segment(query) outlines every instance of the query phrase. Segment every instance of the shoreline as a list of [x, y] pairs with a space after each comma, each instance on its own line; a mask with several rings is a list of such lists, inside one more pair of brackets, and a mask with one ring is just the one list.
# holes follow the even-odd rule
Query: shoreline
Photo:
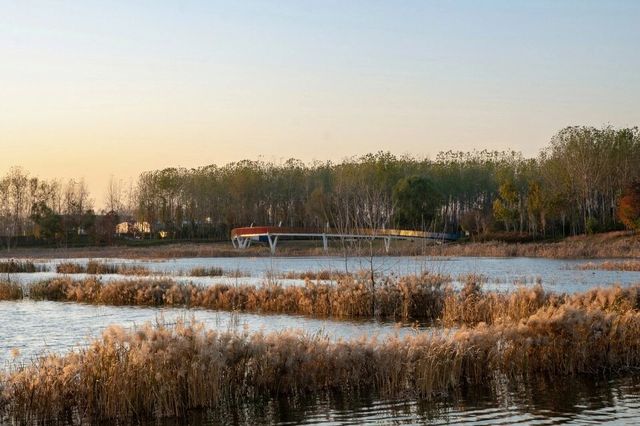
[[[387, 253], [382, 246], [375, 245], [373, 249], [376, 256], [423, 256], [446, 257], [495, 257], [499, 258], [520, 257], [567, 259], [593, 259], [612, 258], [629, 259], [640, 258], [640, 234], [620, 231], [606, 233], [568, 237], [559, 241], [512, 243], [500, 241], [474, 242], [470, 241], [459, 243], [425, 245], [421, 242], [396, 242]], [[213, 257], [272, 257], [268, 246], [255, 245], [246, 249], [234, 249], [230, 242], [199, 243], [189, 242], [185, 243], [178, 242], [160, 245], [52, 248], [32, 247], [0, 250], [0, 259], [13, 259], [91, 258], [156, 259]], [[325, 253], [320, 244], [306, 241], [287, 241], [282, 243], [273, 257], [344, 256], [343, 248], [334, 246]], [[348, 257], [370, 256], [369, 247], [365, 244], [359, 247], [349, 248]]]

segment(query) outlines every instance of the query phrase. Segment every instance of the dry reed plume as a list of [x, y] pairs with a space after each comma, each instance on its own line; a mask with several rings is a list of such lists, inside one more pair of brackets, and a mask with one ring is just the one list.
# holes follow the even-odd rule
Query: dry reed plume
[[547, 292], [539, 284], [532, 287], [519, 287], [511, 292], [484, 291], [477, 277], [470, 276], [462, 289], [458, 291], [447, 285], [447, 278], [436, 275], [424, 275], [389, 279], [378, 283], [373, 292], [369, 282], [352, 277], [341, 279], [335, 284], [307, 281], [304, 286], [284, 286], [273, 284], [258, 286], [217, 284], [209, 286], [177, 283], [169, 279], [147, 280], [122, 280], [103, 283], [94, 278], [75, 281], [69, 278], [58, 278], [33, 284], [30, 288], [30, 298], [115, 305], [182, 306], [219, 310], [232, 310], [252, 312], [294, 314], [341, 318], [378, 318], [402, 321], [419, 320], [449, 326], [516, 322], [529, 317], [544, 308], [566, 306], [580, 309], [585, 308], [621, 313], [637, 310], [640, 306], [640, 286], [624, 288], [617, 286], [593, 289], [585, 292], [571, 295]]
[[597, 270], [620, 271], [640, 271], [640, 261], [634, 260], [630, 260], [628, 261], [607, 261], [598, 263], [590, 262], [582, 264], [575, 266], [575, 269], [582, 270]]
[[288, 279], [318, 280], [337, 280], [342, 279], [353, 276], [353, 274], [332, 270], [324, 269], [319, 271], [315, 271], [311, 270], [302, 272], [288, 272], [282, 275], [283, 278]]
[[89, 261], [86, 265], [70, 262], [59, 263], [56, 267], [56, 272], [63, 274], [79, 274], [83, 273], [90, 274], [110, 274], [133, 275], [143, 276], [146, 275], [150, 275], [151, 273], [148, 269], [142, 266], [122, 264], [110, 264], [93, 261]]
[[5, 282], [0, 282], [0, 301], [5, 300], [17, 300], [23, 298], [23, 290], [21, 286], [17, 283]]
[[290, 332], [251, 335], [203, 330], [202, 325], [178, 323], [175, 327], [146, 325], [132, 332], [113, 326], [85, 349], [65, 355], [47, 355], [0, 378], [0, 411], [9, 419], [32, 422], [52, 419], [79, 422], [184, 416], [189, 409], [213, 407], [225, 401], [269, 395], [298, 395], [332, 391], [347, 393], [362, 389], [373, 390], [383, 395], [408, 394], [427, 398], [447, 392], [464, 384], [486, 383], [493, 379], [526, 380], [529, 375], [555, 377], [629, 370], [640, 367], [640, 313], [634, 310], [621, 313], [564, 305], [559, 307], [547, 306], [521, 322], [478, 326], [439, 334], [422, 333], [404, 338], [393, 337], [383, 340], [364, 338], [346, 341], [333, 341], [326, 337]]
[[558, 242], [509, 243], [500, 241], [478, 242], [470, 242], [432, 246], [425, 246], [422, 250], [422, 254], [437, 256], [469, 256], [492, 257], [531, 257], [554, 258], [609, 258], [613, 257], [628, 258], [640, 258], [640, 237], [636, 234], [625, 232], [610, 232], [601, 234], [576, 236], [567, 238]]
[[46, 266], [41, 265], [37, 265], [30, 261], [19, 261], [12, 260], [0, 262], [0, 273], [29, 273], [42, 272], [47, 270]]
[[220, 276], [224, 275], [224, 270], [219, 267], [211, 267], [207, 268], [203, 267], [192, 268], [188, 275], [196, 277], [211, 277]]
[[218, 284], [207, 286], [192, 284], [180, 284], [168, 279], [111, 281], [103, 283], [93, 278], [75, 281], [67, 277], [53, 279], [32, 284], [29, 292], [32, 299], [41, 299], [117, 305], [178, 306], [200, 307], [209, 309], [298, 314], [346, 318], [359, 317], [374, 317], [400, 319], [435, 319], [441, 311], [444, 298], [446, 278], [436, 275], [424, 275], [420, 277], [405, 277], [396, 281], [388, 280], [378, 283], [374, 293], [368, 281], [349, 278], [339, 281], [335, 285], [306, 281], [304, 286], [285, 287], [275, 284], [259, 286]]

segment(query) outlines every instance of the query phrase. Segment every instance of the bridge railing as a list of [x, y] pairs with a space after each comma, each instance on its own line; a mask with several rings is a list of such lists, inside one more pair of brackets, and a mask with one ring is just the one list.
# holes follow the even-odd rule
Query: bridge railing
[[242, 227], [231, 229], [231, 238], [239, 236], [246, 237], [270, 234], [274, 235], [297, 234], [316, 234], [320, 236], [323, 234], [355, 234], [369, 236], [393, 236], [413, 238], [439, 238], [454, 240], [459, 238], [459, 234], [449, 233], [441, 233], [416, 230], [392, 229], [351, 228], [346, 232], [333, 228], [292, 227], [265, 226], [255, 226], [251, 227]]

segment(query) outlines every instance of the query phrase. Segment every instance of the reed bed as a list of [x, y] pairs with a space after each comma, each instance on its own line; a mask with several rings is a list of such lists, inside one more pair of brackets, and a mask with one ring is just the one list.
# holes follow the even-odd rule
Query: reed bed
[[147, 268], [138, 265], [118, 264], [112, 264], [93, 261], [89, 261], [86, 265], [70, 262], [65, 262], [61, 263], [56, 266], [56, 272], [63, 274], [79, 274], [83, 273], [88, 274], [112, 274], [131, 275], [144, 276], [151, 275], [151, 271]]
[[342, 279], [353, 276], [353, 274], [334, 270], [325, 269], [317, 271], [312, 270], [300, 272], [289, 272], [282, 274], [282, 277], [286, 279], [318, 280], [323, 280], [325, 281]]
[[545, 306], [557, 306], [563, 304], [567, 296], [548, 292], [539, 284], [530, 287], [520, 286], [511, 292], [487, 292], [482, 289], [482, 281], [473, 276], [468, 276], [464, 285], [460, 291], [448, 291], [443, 302], [443, 310], [439, 318], [441, 323], [446, 326], [465, 325], [475, 325], [481, 323], [491, 324], [508, 321], [512, 322], [527, 318]]
[[30, 261], [19, 261], [12, 260], [8, 261], [4, 261], [0, 262], [0, 273], [32, 273], [48, 271], [46, 265], [37, 265]]
[[[253, 246], [242, 250], [234, 249], [229, 241], [224, 242], [200, 243], [173, 243], [144, 246], [125, 246], [87, 247], [49, 248], [13, 248], [10, 253], [0, 250], [0, 258], [7, 257], [58, 258], [62, 257], [71, 259], [76, 258], [155, 259], [191, 258], [196, 257], [201, 258], [224, 257], [267, 257], [271, 256], [270, 251], [262, 246]], [[322, 246], [318, 246], [316, 241], [302, 247], [283, 246], [278, 248], [278, 255], [323, 255]]]
[[366, 389], [387, 396], [402, 394], [430, 398], [443, 394], [467, 384], [489, 383], [493, 380], [517, 381], [540, 376], [555, 378], [631, 370], [640, 367], [640, 313], [634, 310], [621, 313], [563, 305], [559, 307], [548, 306], [518, 323], [481, 324], [473, 328], [383, 339], [369, 338], [336, 341], [324, 336], [309, 336], [299, 332], [243, 334], [205, 330], [201, 324], [180, 322], [174, 326], [145, 326], [131, 331], [112, 326], [84, 349], [64, 355], [45, 355], [26, 365], [17, 367], [0, 379], [0, 411], [6, 419], [33, 422], [55, 419], [74, 423], [183, 416], [191, 409], [215, 407], [226, 401], [275, 395], [310, 395], [326, 392], [345, 394]]
[[66, 277], [47, 280], [32, 284], [29, 292], [31, 299], [40, 299], [116, 305], [170, 306], [182, 306], [221, 310], [233, 310], [272, 313], [281, 313], [343, 318], [367, 318], [374, 317], [400, 320], [419, 319], [434, 320], [442, 310], [447, 278], [437, 275], [423, 275], [379, 282], [373, 290], [369, 281], [349, 278], [330, 284], [306, 281], [305, 285], [285, 287], [277, 284], [266, 284], [261, 286], [216, 284], [207, 286], [190, 283], [181, 283], [165, 278], [151, 280], [145, 279], [102, 282], [94, 278], [76, 280]]
[[636, 260], [629, 260], [627, 261], [608, 261], [595, 263], [591, 262], [586, 263], [575, 266], [575, 269], [582, 270], [596, 270], [619, 271], [640, 271], [640, 261]]
[[557, 308], [563, 306], [579, 309], [595, 309], [607, 312], [624, 313], [640, 310], [640, 284], [628, 287], [613, 286], [594, 288], [584, 292], [569, 294], [545, 291], [541, 284], [527, 287], [522, 285], [510, 292], [487, 292], [482, 289], [482, 283], [473, 279], [469, 279], [460, 291], [448, 291], [445, 297], [440, 323], [446, 326], [464, 325], [471, 326], [481, 323], [491, 324], [509, 322], [515, 323], [529, 317], [544, 308]]
[[207, 267], [209, 268], [202, 267], [198, 267], [190, 270], [188, 274], [189, 276], [200, 277], [215, 277], [224, 275], [224, 270], [219, 267]]
[[0, 281], [0, 301], [7, 300], [18, 300], [23, 298], [23, 290], [20, 284]]
[[377, 283], [374, 290], [366, 279], [347, 277], [334, 284], [329, 284], [307, 280], [303, 286], [284, 286], [276, 284], [267, 284], [259, 286], [218, 284], [207, 286], [190, 283], [177, 283], [171, 279], [100, 281], [94, 278], [74, 281], [68, 277], [53, 279], [32, 284], [30, 288], [30, 298], [51, 300], [114, 305], [173, 306], [266, 313], [293, 314], [346, 319], [353, 318], [375, 318], [407, 322], [420, 321], [448, 327], [465, 325], [472, 326], [479, 324], [513, 323], [527, 318], [544, 308], [566, 306], [581, 309], [597, 309], [607, 312], [623, 313], [640, 309], [640, 286], [599, 288], [572, 295], [545, 291], [540, 284], [530, 287], [519, 287], [510, 292], [484, 291], [478, 278], [470, 275], [461, 290], [455, 290], [447, 282], [447, 277], [436, 275], [424, 275], [390, 279]]
[[[640, 258], [640, 235], [627, 232], [617, 231], [592, 235], [569, 237], [557, 242], [546, 241], [525, 243], [510, 243], [498, 241], [478, 242], [463, 242], [451, 244], [431, 245], [424, 242], [414, 243], [393, 242], [390, 253], [394, 255], [465, 256], [511, 257], [516, 256], [555, 258]], [[55, 249], [47, 248], [14, 248], [10, 253], [0, 252], [0, 257], [47, 258], [116, 258], [139, 259], [166, 259], [190, 257], [267, 257], [272, 255], [267, 247], [253, 246], [243, 250], [234, 249], [228, 241], [215, 243], [176, 243], [139, 247], [114, 246]], [[320, 256], [324, 255], [321, 243], [310, 241], [300, 245], [289, 242], [278, 246], [277, 256]], [[337, 247], [329, 247], [329, 254], [342, 255], [341, 249]], [[382, 247], [377, 254], [386, 255]]]
[[572, 259], [581, 258], [609, 258], [613, 257], [626, 258], [640, 258], [640, 236], [629, 232], [617, 231], [607, 233], [569, 237], [557, 242], [547, 242], [511, 243], [499, 241], [477, 242], [466, 242], [451, 244], [425, 246], [421, 250], [422, 255], [442, 256], [507, 257], [531, 257]]

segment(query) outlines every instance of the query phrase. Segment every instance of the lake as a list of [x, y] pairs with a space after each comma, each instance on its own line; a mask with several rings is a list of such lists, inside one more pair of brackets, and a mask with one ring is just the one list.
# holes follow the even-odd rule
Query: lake
[[[387, 424], [462, 423], [485, 424], [543, 424], [628, 423], [640, 418], [640, 375], [629, 374], [621, 377], [599, 378], [573, 378], [549, 382], [541, 378], [525, 383], [512, 383], [506, 380], [489, 388], [462, 388], [454, 394], [427, 401], [404, 398], [390, 400], [368, 394], [345, 397], [329, 395], [305, 399], [269, 399], [246, 402], [212, 411], [191, 413], [190, 424], [361, 424], [366, 423]], [[196, 309], [102, 306], [25, 300], [0, 302], [0, 364], [6, 369], [15, 363], [26, 362], [43, 353], [63, 353], [81, 347], [111, 324], [135, 327], [144, 323], [159, 321], [170, 323], [180, 319], [203, 321], [207, 327], [244, 333], [302, 330], [309, 335], [322, 334], [335, 339], [349, 339], [364, 335], [384, 337], [422, 332], [442, 332], [436, 329], [369, 320], [361, 321], [339, 321], [291, 315], [269, 315], [224, 312]], [[560, 292], [578, 292], [597, 286], [640, 284], [640, 272], [576, 270], [577, 266], [588, 261], [529, 258], [441, 258], [395, 257], [354, 258], [324, 257], [273, 257], [269, 258], [186, 258], [159, 261], [118, 259], [93, 259], [111, 263], [123, 263], [143, 266], [157, 274], [169, 276], [176, 280], [196, 282], [206, 285], [223, 282], [260, 284], [270, 277], [285, 285], [299, 285], [303, 280], [280, 278], [289, 273], [330, 270], [339, 272], [373, 268], [377, 275], [396, 276], [427, 272], [450, 275], [455, 279], [470, 273], [486, 276], [488, 288], [508, 291], [518, 285], [530, 285], [541, 282], [547, 289]], [[26, 283], [57, 276], [55, 266], [61, 262], [88, 263], [86, 259], [34, 260], [50, 271], [30, 274], [8, 274], [5, 278]], [[219, 267], [226, 273], [221, 277], [190, 277], [189, 271], [199, 268]], [[149, 423], [166, 425], [183, 424], [181, 419]], [[118, 275], [102, 275], [102, 280], [132, 278]]]

